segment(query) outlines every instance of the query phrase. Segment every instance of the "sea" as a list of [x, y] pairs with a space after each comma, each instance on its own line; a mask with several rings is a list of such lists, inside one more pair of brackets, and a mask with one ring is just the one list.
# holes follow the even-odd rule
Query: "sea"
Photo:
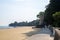
[[[10, 26], [0, 26], [0, 29], [5, 29], [14, 28], [16, 27]], [[33, 26], [16, 26], [19, 27], [35, 27]]]
[[7, 26], [0, 26], [0, 29], [4, 29], [13, 28], [15, 27]]

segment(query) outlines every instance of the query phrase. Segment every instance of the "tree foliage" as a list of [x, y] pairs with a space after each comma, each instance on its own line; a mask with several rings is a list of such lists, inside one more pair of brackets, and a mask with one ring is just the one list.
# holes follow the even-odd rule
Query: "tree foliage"
[[44, 12], [38, 12], [40, 13], [36, 16], [39, 18], [41, 17], [39, 16], [44, 16]]
[[50, 0], [50, 2], [47, 6], [45, 12], [45, 22], [48, 24], [53, 24], [54, 20], [53, 16], [52, 16], [55, 12], [59, 12], [60, 10], [60, 0]]
[[52, 15], [54, 19], [54, 26], [60, 27], [60, 12], [57, 12]]

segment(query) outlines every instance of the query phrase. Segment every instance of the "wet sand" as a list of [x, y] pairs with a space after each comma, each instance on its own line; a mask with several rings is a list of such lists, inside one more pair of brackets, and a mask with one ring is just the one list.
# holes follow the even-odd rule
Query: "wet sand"
[[31, 31], [33, 31], [35, 30], [31, 28], [33, 27], [27, 27], [29, 26], [25, 27], [19, 27], [7, 29], [0, 29], [0, 40], [26, 40], [27, 36], [27, 35], [23, 33], [27, 33]]

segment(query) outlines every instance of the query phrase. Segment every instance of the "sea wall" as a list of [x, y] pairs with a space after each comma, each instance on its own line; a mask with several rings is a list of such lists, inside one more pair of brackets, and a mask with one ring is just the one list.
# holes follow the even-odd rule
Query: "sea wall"
[[60, 30], [58, 29], [56, 29], [55, 32], [54, 40], [60, 40]]

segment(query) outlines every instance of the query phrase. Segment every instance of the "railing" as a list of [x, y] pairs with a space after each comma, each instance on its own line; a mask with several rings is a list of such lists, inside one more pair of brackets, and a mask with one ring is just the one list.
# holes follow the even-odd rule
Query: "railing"
[[54, 40], [60, 40], [60, 30], [56, 29], [55, 32]]

